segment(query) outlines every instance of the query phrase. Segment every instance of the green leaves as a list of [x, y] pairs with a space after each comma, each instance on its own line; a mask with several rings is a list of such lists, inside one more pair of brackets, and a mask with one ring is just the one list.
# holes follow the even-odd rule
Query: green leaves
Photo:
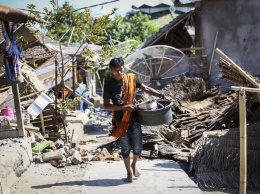
[[117, 23], [117, 26], [113, 26], [113, 28], [109, 28], [108, 32], [110, 33], [113, 38], [121, 42], [128, 40], [137, 40], [140, 44], [146, 40], [148, 38], [154, 34], [159, 30], [160, 26], [157, 25], [151, 20], [149, 15], [144, 14], [140, 12], [138, 12], [133, 15], [129, 15], [124, 17], [120, 16], [116, 16], [114, 22]]

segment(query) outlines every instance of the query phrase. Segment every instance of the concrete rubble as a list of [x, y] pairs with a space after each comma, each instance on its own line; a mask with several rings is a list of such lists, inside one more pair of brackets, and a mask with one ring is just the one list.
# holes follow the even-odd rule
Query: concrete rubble
[[[14, 183], [16, 183], [20, 176], [27, 170], [31, 163], [39, 164], [42, 163], [49, 163], [53, 166], [60, 168], [71, 165], [77, 165], [91, 161], [120, 160], [119, 154], [115, 153], [110, 154], [105, 148], [102, 149], [88, 150], [86, 145], [81, 145], [85, 142], [80, 141], [80, 137], [84, 135], [84, 123], [86, 128], [90, 128], [94, 125], [100, 125], [102, 119], [97, 119], [96, 114], [90, 113], [88, 109], [86, 113], [77, 112], [67, 117], [68, 126], [67, 129], [70, 135], [70, 141], [66, 144], [63, 139], [58, 139], [55, 141], [48, 140], [49, 144], [48, 146], [39, 152], [33, 152], [33, 148], [45, 141], [47, 141], [40, 132], [32, 131], [26, 131], [26, 137], [22, 138], [9, 138], [0, 140], [0, 151], [1, 155], [0, 162], [0, 194], [6, 194], [10, 193], [10, 189]], [[1, 130], [12, 130], [12, 124], [13, 120], [7, 117], [1, 117]], [[101, 115], [100, 108], [94, 111]]]
[[[108, 116], [106, 111], [102, 111], [101, 108], [95, 108], [93, 112], [91, 112], [88, 109], [84, 114], [80, 113], [75, 114], [82, 115], [86, 118], [81, 119], [76, 116], [67, 116], [69, 142], [65, 143], [63, 139], [58, 139], [54, 141], [47, 140], [51, 143], [39, 153], [33, 152], [33, 162], [37, 163], [41, 163], [46, 162], [58, 168], [61, 168], [70, 165], [77, 165], [91, 161], [119, 160], [122, 159], [117, 150], [111, 153], [105, 148], [101, 148], [93, 150], [89, 150], [88, 146], [84, 146], [85, 141], [79, 141], [79, 137], [84, 134], [79, 134], [79, 131], [75, 131], [78, 129], [73, 128], [70, 131], [70, 126], [75, 126], [75, 122], [81, 124], [83, 130], [83, 122], [85, 119], [84, 130], [88, 131], [97, 131], [98, 127], [105, 123], [109, 124], [110, 120], [110, 116]], [[35, 134], [35, 140], [34, 145], [36, 146], [42, 142], [47, 141], [39, 132]], [[104, 131], [104, 133], [108, 136], [108, 131]]]
[[32, 152], [30, 142], [27, 138], [12, 138], [8, 139], [0, 140], [0, 155], [1, 153], [0, 160], [0, 193], [2, 194], [6, 194], [10, 193], [10, 189], [14, 183], [16, 183], [19, 177], [27, 170], [30, 165], [32, 161]]

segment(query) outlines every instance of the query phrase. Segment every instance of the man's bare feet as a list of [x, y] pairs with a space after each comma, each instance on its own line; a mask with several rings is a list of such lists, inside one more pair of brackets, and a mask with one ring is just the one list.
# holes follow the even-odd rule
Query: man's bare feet
[[140, 177], [141, 175], [137, 169], [136, 166], [135, 167], [132, 163], [131, 165], [134, 177], [135, 176], [136, 177]]
[[124, 178], [124, 182], [132, 182], [132, 174], [127, 174], [127, 178], [125, 180]]

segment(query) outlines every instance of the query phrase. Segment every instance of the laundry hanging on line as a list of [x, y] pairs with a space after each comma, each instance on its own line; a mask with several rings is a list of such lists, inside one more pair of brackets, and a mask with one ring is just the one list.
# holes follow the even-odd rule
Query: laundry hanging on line
[[11, 29], [10, 38], [8, 35], [7, 30], [5, 26], [3, 21], [1, 21], [2, 25], [2, 32], [5, 40], [4, 41], [5, 48], [4, 59], [3, 57], [6, 73], [6, 75], [9, 80], [14, 83], [20, 83], [24, 82], [24, 80], [21, 69], [21, 65], [20, 61], [22, 57], [21, 56], [20, 52], [17, 46], [17, 42], [14, 35], [14, 25], [16, 24], [13, 24]]

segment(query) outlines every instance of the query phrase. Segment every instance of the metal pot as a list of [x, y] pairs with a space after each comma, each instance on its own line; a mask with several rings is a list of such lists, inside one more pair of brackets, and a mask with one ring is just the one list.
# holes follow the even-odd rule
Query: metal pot
[[137, 107], [137, 108], [145, 110], [153, 110], [157, 108], [157, 101], [155, 100], [150, 100], [152, 101], [142, 102], [136, 105]]
[[160, 104], [158, 101], [158, 109], [151, 110], [137, 109], [138, 115], [139, 115], [140, 123], [141, 125], [150, 126], [155, 126], [165, 124], [171, 122], [173, 118], [172, 112], [171, 108], [173, 103], [168, 101], [160, 101]]

